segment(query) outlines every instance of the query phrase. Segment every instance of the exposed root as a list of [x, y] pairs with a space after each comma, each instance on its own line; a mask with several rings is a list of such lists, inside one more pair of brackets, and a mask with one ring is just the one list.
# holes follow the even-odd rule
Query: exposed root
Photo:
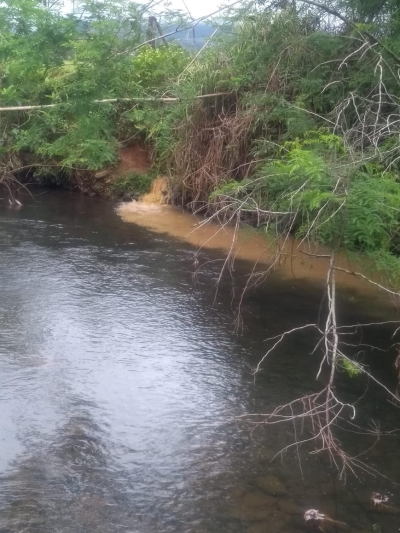
[[0, 186], [6, 189], [9, 197], [9, 205], [12, 207], [21, 207], [22, 203], [17, 199], [16, 200], [15, 195], [20, 188], [24, 188], [24, 185], [20, 183], [16, 176], [18, 171], [23, 168], [21, 161], [14, 155], [10, 155], [0, 161]]

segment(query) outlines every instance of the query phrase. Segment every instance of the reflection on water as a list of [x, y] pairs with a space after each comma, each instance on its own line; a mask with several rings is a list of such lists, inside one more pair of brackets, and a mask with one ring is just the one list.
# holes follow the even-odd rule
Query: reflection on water
[[[314, 320], [319, 311], [321, 289], [298, 279], [280, 280], [276, 275], [265, 288], [247, 296], [243, 308], [245, 329], [240, 337], [233, 333], [232, 286], [230, 280], [223, 282], [213, 306], [221, 256], [217, 249], [204, 252], [202, 259], [208, 263], [195, 283], [192, 276], [194, 247], [161, 233], [122, 222], [108, 203], [64, 193], [42, 194], [18, 211], [3, 209], [0, 215], [1, 254], [0, 351], [1, 452], [0, 457], [0, 532], [5, 533], [29, 532], [92, 533], [128, 532], [147, 533], [172, 532], [219, 533], [245, 532], [292, 533], [303, 530], [302, 513], [311, 506], [348, 523], [350, 532], [372, 531], [373, 524], [379, 524], [383, 533], [393, 533], [399, 527], [396, 511], [379, 512], [368, 505], [371, 490], [391, 491], [399, 499], [399, 490], [387, 481], [360, 476], [362, 483], [350, 478], [345, 487], [336, 480], [322, 457], [302, 456], [302, 476], [296, 454], [288, 453], [271, 463], [275, 453], [293, 439], [293, 427], [261, 428], [251, 434], [249, 427], [232, 419], [247, 412], [267, 412], [273, 405], [318, 387], [308, 376], [314, 374], [318, 359], [309, 356], [312, 340], [306, 332], [283, 345], [254, 384], [249, 370], [265, 351], [264, 339], [289, 327]], [[394, 436], [372, 449], [368, 456], [373, 465], [399, 478], [398, 437]], [[367, 311], [365, 302], [344, 291], [341, 301], [341, 320], [361, 320]], [[373, 406], [377, 414], [384, 408], [391, 425], [396, 421], [385, 399], [376, 394]], [[368, 340], [380, 343], [388, 337], [389, 328], [376, 328]], [[384, 355], [374, 363], [384, 373], [391, 357]], [[363, 385], [352, 381], [348, 394], [359, 395]], [[247, 267], [238, 263], [239, 290]], [[347, 437], [349, 446], [358, 452], [359, 438]]]

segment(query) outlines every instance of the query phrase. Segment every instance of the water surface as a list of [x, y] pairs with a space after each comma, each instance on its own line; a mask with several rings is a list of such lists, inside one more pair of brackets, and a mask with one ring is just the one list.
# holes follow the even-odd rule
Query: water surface
[[[399, 489], [383, 478], [377, 480], [360, 473], [360, 481], [350, 477], [345, 485], [336, 479], [324, 458], [302, 455], [302, 476], [295, 452], [271, 462], [275, 454], [293, 439], [293, 426], [260, 428], [252, 433], [248, 425], [234, 419], [242, 414], [271, 411], [272, 406], [318, 388], [313, 378], [319, 359], [309, 355], [313, 339], [305, 332], [283, 344], [254, 383], [251, 370], [265, 351], [265, 338], [302, 323], [317, 320], [323, 288], [300, 279], [281, 279], [275, 273], [266, 286], [246, 295], [243, 307], [243, 329], [238, 336], [234, 330], [235, 295], [239, 294], [251, 265], [238, 261], [233, 288], [231, 278], [223, 279], [216, 297], [215, 286], [224, 256], [216, 249], [201, 252], [202, 272], [194, 276], [194, 247], [165, 234], [121, 221], [110, 203], [64, 192], [45, 192], [26, 199], [19, 211], [1, 207], [0, 216], [0, 422], [0, 532], [111, 533], [115, 532], [164, 533], [302, 532], [302, 513], [311, 506], [349, 524], [349, 531], [372, 531], [373, 524], [379, 524], [382, 532], [393, 533], [399, 524], [397, 511], [378, 512], [369, 506], [370, 491], [387, 490], [399, 499]], [[359, 295], [347, 287], [341, 292], [340, 320], [362, 321], [375, 316], [393, 317], [393, 311]], [[372, 465], [399, 481], [398, 439], [396, 434], [375, 446], [368, 455]], [[400, 421], [382, 394], [376, 394], [360, 407], [360, 414], [371, 412], [390, 428]], [[391, 379], [393, 354], [381, 354], [373, 364], [384, 378]], [[368, 333], [375, 344], [386, 344], [391, 329], [381, 326]], [[364, 385], [344, 380], [343, 389], [349, 395], [362, 393]], [[359, 435], [346, 438], [354, 452], [362, 449]]]

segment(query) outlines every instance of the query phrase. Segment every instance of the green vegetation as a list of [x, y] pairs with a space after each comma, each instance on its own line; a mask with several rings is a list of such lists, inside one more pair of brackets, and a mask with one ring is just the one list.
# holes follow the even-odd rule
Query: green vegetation
[[45, 105], [57, 105], [26, 113], [10, 112], [1, 115], [2, 135], [0, 148], [3, 154], [33, 152], [41, 162], [56, 162], [63, 168], [80, 168], [96, 170], [116, 161], [118, 145], [142, 133], [132, 122], [133, 102], [120, 103], [97, 103], [97, 99], [114, 99], [130, 97], [143, 98], [167, 90], [167, 82], [182, 70], [189, 56], [181, 47], [172, 45], [166, 49], [141, 48], [132, 53], [146, 35], [141, 23], [143, 7], [127, 2], [82, 3], [76, 16], [65, 17], [56, 11], [52, 12], [33, 0], [18, 0], [4, 3], [0, 10], [0, 73], [1, 77], [0, 98], [2, 106]]
[[152, 180], [154, 179], [154, 176], [150, 174], [140, 174], [132, 172], [119, 176], [113, 180], [110, 187], [112, 194], [117, 197], [122, 196], [127, 194], [134, 195], [142, 195], [150, 192]]
[[359, 376], [362, 372], [361, 368], [356, 364], [352, 361], [344, 357], [342, 357], [339, 363], [340, 366], [344, 369], [348, 376], [352, 378], [355, 377]]
[[[34, 0], [9, 0], [0, 7], [0, 96], [2, 106], [47, 106], [39, 109], [9, 111], [0, 113], [2, 176], [7, 179], [26, 153], [42, 174], [58, 167], [61, 175], [95, 171], [116, 163], [118, 147], [144, 140], [152, 150], [156, 169], [173, 176], [174, 197], [180, 197], [190, 208], [219, 213], [226, 221], [235, 216], [276, 235], [294, 234], [303, 241], [368, 255], [373, 268], [386, 272], [388, 282], [396, 287], [400, 280], [398, 256], [400, 251], [399, 229], [400, 109], [398, 68], [400, 64], [400, 10], [395, 0], [338, 0], [325, 7], [306, 0], [244, 3], [240, 8], [213, 21], [221, 29], [198, 57], [174, 43], [142, 44], [148, 39], [147, 20], [150, 13], [142, 6], [125, 1], [81, 2], [72, 16], [48, 9]], [[147, 191], [148, 179], [125, 175], [112, 185], [114, 193]], [[164, 27], [182, 15], [160, 14]]]

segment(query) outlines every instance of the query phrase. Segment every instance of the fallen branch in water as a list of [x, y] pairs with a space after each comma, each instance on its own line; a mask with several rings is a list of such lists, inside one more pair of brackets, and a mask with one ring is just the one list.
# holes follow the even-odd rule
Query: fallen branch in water
[[[297, 450], [301, 444], [313, 446], [312, 454], [326, 453], [343, 480], [349, 471], [357, 477], [358, 469], [373, 475], [385, 476], [362, 459], [367, 450], [350, 455], [340, 439], [341, 433], [347, 431], [374, 438], [365, 447], [371, 450], [385, 433], [374, 421], [366, 429], [355, 419], [365, 417], [356, 408], [358, 399], [346, 401], [337, 388], [339, 373], [344, 371], [350, 376], [364, 376], [368, 382], [378, 386], [389, 402], [400, 407], [400, 397], [378, 378], [353, 352], [347, 353], [346, 349], [377, 349], [369, 344], [353, 344], [346, 342], [349, 336], [358, 333], [358, 328], [379, 324], [340, 325], [337, 318], [336, 272], [359, 278], [392, 296], [399, 296], [397, 289], [370, 279], [366, 274], [337, 266], [334, 252], [319, 254], [310, 253], [319, 242], [334, 250], [346, 249], [345, 221], [352, 216], [351, 191], [350, 187], [354, 171], [370, 160], [371, 154], [381, 157], [391, 155], [385, 173], [400, 157], [398, 143], [389, 151], [384, 142], [399, 135], [400, 103], [396, 96], [387, 92], [382, 71], [385, 60], [372, 44], [363, 39], [360, 47], [342, 60], [339, 69], [352, 57], [363, 57], [368, 50], [374, 62], [374, 75], [377, 84], [371, 97], [363, 98], [352, 92], [346, 95], [332, 111], [333, 134], [341, 134], [340, 145], [346, 154], [343, 158], [330, 154], [322, 171], [307, 163], [298, 162], [297, 154], [286, 160], [278, 159], [279, 164], [260, 167], [258, 173], [236, 184], [228, 181], [235, 174], [225, 165], [206, 167], [207, 177], [216, 175], [214, 168], [228, 169], [222, 179], [217, 180], [209, 217], [201, 225], [214, 221], [221, 223], [218, 232], [234, 224], [232, 244], [222, 268], [218, 283], [225, 269], [231, 273], [238, 250], [237, 235], [241, 220], [263, 229], [266, 233], [274, 235], [272, 244], [266, 243], [259, 256], [271, 249], [271, 262], [259, 272], [254, 271], [260, 259], [255, 262], [239, 303], [238, 324], [243, 296], [249, 287], [260, 284], [284, 256], [295, 257], [293, 244], [291, 252], [285, 247], [295, 229], [302, 238], [295, 251], [307, 256], [327, 259], [324, 310], [326, 319], [290, 329], [269, 339], [272, 347], [268, 349], [253, 371], [254, 379], [266, 361], [289, 336], [301, 331], [315, 332], [318, 337], [313, 353], [322, 352], [315, 373], [317, 378], [325, 380], [320, 392], [305, 394], [266, 413], [246, 415], [238, 418], [246, 419], [255, 427], [289, 422], [294, 428], [294, 438], [276, 454], [282, 454], [290, 449]], [[321, 180], [329, 179], [318, 193], [310, 183], [307, 172], [316, 172]], [[347, 124], [345, 111], [349, 105], [353, 108], [356, 118], [351, 126]], [[398, 211], [397, 205], [387, 205], [383, 188], [381, 206]], [[394, 112], [387, 116], [381, 110], [388, 105]], [[327, 229], [334, 219], [338, 220], [335, 231]], [[355, 239], [351, 249], [365, 249]], [[309, 251], [300, 250], [299, 246], [306, 242], [310, 245]], [[396, 361], [397, 374], [400, 375], [400, 354]], [[295, 175], [301, 169], [296, 180], [287, 178]], [[370, 187], [380, 182], [373, 180]], [[315, 201], [310, 203], [308, 193]], [[307, 206], [301, 211], [302, 202]], [[381, 224], [385, 220], [382, 213]]]
[[359, 272], [353, 271], [340, 267], [335, 266], [335, 270], [344, 272], [350, 275], [364, 279], [367, 282], [376, 286], [380, 289], [388, 293], [397, 297], [399, 297], [400, 295], [399, 291], [394, 291], [386, 287], [379, 283], [374, 281], [367, 276]]
[[[337, 430], [353, 430], [374, 437], [375, 441], [369, 449], [375, 446], [383, 434], [377, 426], [365, 430], [354, 423], [357, 414], [355, 404], [342, 401], [335, 391], [337, 372], [346, 368], [355, 374], [362, 374], [377, 384], [390, 398], [399, 407], [400, 399], [386, 386], [381, 382], [362, 364], [346, 355], [340, 346], [349, 344], [341, 340], [341, 335], [349, 335], [347, 328], [356, 326], [341, 326], [337, 324], [336, 279], [335, 254], [331, 252], [326, 284], [327, 302], [327, 317], [323, 328], [316, 324], [305, 324], [268, 339], [275, 342], [260, 360], [253, 372], [254, 378], [262, 369], [262, 365], [269, 356], [287, 336], [308, 329], [313, 329], [319, 333], [320, 337], [312, 353], [322, 346], [322, 357], [317, 374], [318, 380], [324, 367], [329, 370], [327, 385], [320, 392], [305, 395], [290, 402], [276, 407], [273, 411], [267, 414], [245, 415], [241, 418], [246, 419], [256, 427], [262, 425], [274, 425], [288, 422], [294, 424], [294, 441], [283, 447], [275, 456], [281, 455], [287, 451], [305, 444], [314, 444], [313, 454], [324, 452], [328, 454], [331, 463], [337, 470], [341, 479], [346, 479], [347, 471], [357, 476], [357, 469], [373, 475], [386, 476], [360, 459], [365, 452], [352, 455], [346, 452], [336, 434]], [[301, 428], [300, 432], [296, 427], [297, 423]]]

